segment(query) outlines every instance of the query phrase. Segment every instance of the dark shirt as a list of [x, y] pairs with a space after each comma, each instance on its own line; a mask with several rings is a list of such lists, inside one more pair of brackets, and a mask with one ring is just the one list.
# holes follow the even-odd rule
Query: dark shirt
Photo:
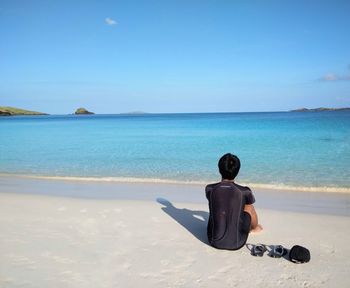
[[221, 182], [207, 185], [205, 190], [209, 205], [209, 220], [207, 228], [208, 239], [210, 244], [216, 248], [234, 250], [239, 249], [246, 243], [250, 229], [251, 216], [243, 210], [246, 204], [252, 204], [256, 201], [251, 190], [247, 187], [241, 186], [232, 182], [226, 181]]

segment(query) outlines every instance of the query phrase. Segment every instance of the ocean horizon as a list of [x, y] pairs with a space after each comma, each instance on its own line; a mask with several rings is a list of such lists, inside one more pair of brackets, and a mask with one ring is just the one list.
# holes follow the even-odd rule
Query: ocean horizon
[[80, 115], [13, 116], [0, 118], [0, 131], [3, 136], [0, 142], [0, 174], [45, 178], [90, 181], [108, 181], [206, 184], [220, 180], [216, 161], [227, 152], [235, 153], [241, 160], [241, 170], [237, 178], [237, 182], [256, 187], [293, 190], [350, 192], [350, 111], [296, 112], [277, 112], [172, 113], [139, 113]]

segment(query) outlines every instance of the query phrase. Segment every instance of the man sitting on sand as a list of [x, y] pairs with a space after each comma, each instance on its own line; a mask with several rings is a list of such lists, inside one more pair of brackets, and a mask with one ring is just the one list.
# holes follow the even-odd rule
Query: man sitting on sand
[[250, 231], [259, 232], [262, 228], [258, 223], [258, 218], [255, 210], [252, 204], [256, 201], [251, 190], [247, 187], [236, 184], [234, 180], [238, 173], [240, 168], [240, 159], [236, 156], [229, 153], [222, 156], [218, 163], [220, 173], [222, 177], [221, 182], [210, 184], [206, 186], [206, 196], [209, 202], [209, 220], [207, 228], [207, 232], [209, 243], [214, 247], [221, 249], [235, 250], [240, 248], [245, 245]]

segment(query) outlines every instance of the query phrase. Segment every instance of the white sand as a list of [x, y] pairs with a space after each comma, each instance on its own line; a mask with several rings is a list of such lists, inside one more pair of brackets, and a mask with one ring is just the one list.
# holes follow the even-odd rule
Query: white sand
[[238, 251], [230, 251], [216, 250], [206, 244], [206, 228], [207, 206], [203, 204], [193, 204], [173, 203], [174, 207], [163, 210], [164, 206], [155, 201], [97, 200], [0, 193], [0, 287], [255, 287], [350, 287], [350, 248], [349, 217], [307, 214], [264, 210], [258, 211], [264, 230], [262, 234], [250, 235], [247, 243], [281, 244], [288, 248], [296, 244], [310, 248], [312, 260], [308, 264], [294, 264], [284, 259], [275, 259], [265, 255], [260, 258], [251, 256], [249, 250], [245, 247]]

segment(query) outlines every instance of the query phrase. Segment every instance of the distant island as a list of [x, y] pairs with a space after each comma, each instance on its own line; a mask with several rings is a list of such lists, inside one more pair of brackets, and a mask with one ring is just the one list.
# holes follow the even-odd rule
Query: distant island
[[78, 108], [75, 112], [74, 114], [77, 115], [90, 115], [95, 113], [89, 111], [84, 108]]
[[290, 110], [290, 112], [315, 112], [332, 111], [350, 111], [350, 107], [338, 108], [329, 108], [321, 107], [319, 108], [310, 109], [306, 108], [302, 108], [294, 110]]
[[[13, 107], [5, 106], [0, 106], [0, 116], [4, 116], [31, 115], [48, 115], [50, 114], [40, 112], [22, 109]], [[289, 110], [289, 112], [313, 112], [334, 111], [350, 111], [350, 107], [336, 108], [331, 108], [322, 107], [318, 108], [310, 108], [312, 109], [305, 108], [301, 108], [293, 110]], [[80, 107], [72, 114], [77, 115], [92, 115], [96, 113], [89, 111], [86, 109], [82, 107]], [[125, 113], [120, 113], [120, 115], [140, 115], [149, 114], [149, 113], [141, 111], [133, 111]]]
[[16, 108], [7, 106], [0, 106], [0, 116], [8, 116], [25, 115], [48, 115], [48, 114], [40, 112], [33, 111]]
[[130, 111], [132, 112], [120, 113], [120, 115], [139, 115], [148, 114], [147, 112], [141, 111]]

